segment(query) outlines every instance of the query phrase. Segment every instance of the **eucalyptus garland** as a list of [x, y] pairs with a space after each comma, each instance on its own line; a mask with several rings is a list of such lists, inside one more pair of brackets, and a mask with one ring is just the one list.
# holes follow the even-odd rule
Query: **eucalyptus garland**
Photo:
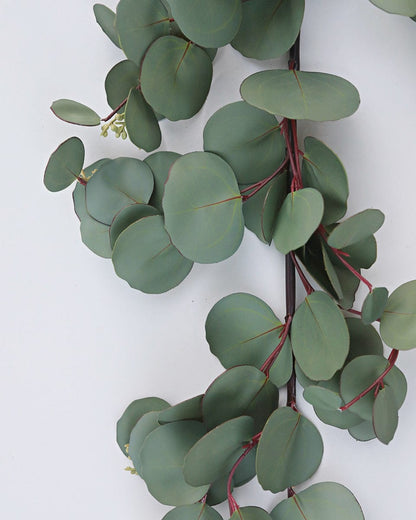
[[[401, 350], [416, 348], [416, 279], [392, 290], [374, 286], [360, 271], [371, 268], [377, 257], [375, 234], [385, 222], [379, 209], [366, 209], [345, 219], [349, 193], [347, 176], [340, 158], [324, 143], [310, 135], [300, 145], [297, 135], [298, 120], [333, 121], [352, 115], [361, 103], [357, 89], [347, 80], [327, 73], [300, 71], [300, 32], [305, 6], [300, 0], [120, 0], [115, 13], [101, 3], [94, 6], [95, 18], [106, 35], [125, 53], [126, 59], [115, 65], [104, 80], [110, 114], [104, 117], [79, 102], [63, 99], [53, 102], [51, 109], [61, 120], [78, 125], [100, 126], [103, 137], [111, 132], [152, 154], [143, 161], [133, 158], [102, 159], [84, 166], [84, 144], [75, 136], [61, 144], [48, 161], [43, 182], [50, 191], [60, 191], [77, 181], [73, 193], [74, 209], [80, 221], [82, 242], [96, 254], [112, 260], [116, 273], [132, 287], [146, 293], [163, 293], [179, 285], [196, 263], [215, 263], [230, 257], [240, 246], [245, 227], [286, 256], [286, 316], [278, 317], [265, 301], [252, 294], [234, 293], [216, 303], [206, 318], [206, 336], [210, 349], [226, 370], [201, 394], [173, 406], [159, 397], [140, 398], [129, 405], [117, 423], [117, 443], [131, 463], [130, 471], [143, 479], [152, 495], [163, 504], [174, 506], [164, 520], [221, 520], [220, 514], [212, 507], [227, 500], [232, 520], [362, 520], [364, 515], [352, 492], [339, 483], [321, 482], [298, 492], [293, 488], [309, 479], [317, 470], [323, 457], [323, 442], [317, 427], [299, 410], [296, 395], [296, 380], [303, 388], [303, 398], [312, 405], [320, 421], [349, 432], [354, 439], [364, 442], [375, 438], [388, 445], [398, 427], [398, 412], [406, 397], [406, 379], [395, 363]], [[288, 69], [261, 71], [243, 80], [240, 101], [223, 106], [207, 122], [204, 129], [204, 150], [183, 154], [155, 150], [162, 144], [161, 121], [165, 118], [174, 121], [191, 118], [200, 110], [209, 92], [217, 48], [230, 44], [244, 56], [262, 61], [289, 53]], [[256, 477], [263, 488], [275, 494], [287, 490], [288, 496], [268, 512], [258, 507], [239, 507], [232, 491]], [[415, 18], [416, 0], [370, 0], [385, 11]], [[307, 292], [303, 303], [295, 307], [295, 272]], [[354, 308], [355, 294], [361, 283], [369, 290], [361, 309]], [[287, 405], [279, 408], [279, 390], [286, 387]]]

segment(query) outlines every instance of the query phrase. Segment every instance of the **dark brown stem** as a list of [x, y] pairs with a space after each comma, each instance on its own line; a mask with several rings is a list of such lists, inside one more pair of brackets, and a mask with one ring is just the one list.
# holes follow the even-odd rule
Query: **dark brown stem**
[[101, 119], [101, 121], [106, 122], [108, 121], [117, 114], [117, 113], [127, 102], [128, 98], [125, 98], [107, 117]]

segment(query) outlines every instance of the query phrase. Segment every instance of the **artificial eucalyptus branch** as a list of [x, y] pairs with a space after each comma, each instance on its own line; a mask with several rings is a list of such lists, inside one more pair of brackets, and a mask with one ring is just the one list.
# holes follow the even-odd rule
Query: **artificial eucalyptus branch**
[[[74, 125], [101, 126], [103, 137], [111, 130], [151, 153], [161, 145], [164, 117], [172, 121], [191, 118], [201, 109], [210, 88], [217, 49], [229, 43], [244, 56], [264, 61], [289, 52], [288, 69], [260, 71], [242, 81], [241, 100], [221, 108], [207, 121], [204, 131], [204, 150], [181, 155], [174, 152], [154, 152], [143, 161], [133, 158], [101, 159], [84, 168], [84, 145], [76, 136], [62, 143], [49, 159], [44, 178], [47, 189], [58, 191], [77, 181], [73, 194], [74, 208], [81, 222], [82, 241], [95, 253], [112, 260], [116, 273], [134, 288], [147, 293], [164, 293], [181, 283], [196, 263], [215, 263], [230, 257], [239, 247], [246, 227], [264, 243], [273, 244], [285, 257], [286, 317], [281, 321], [264, 301], [251, 294], [237, 293], [222, 298], [210, 311], [206, 321], [206, 338], [211, 350], [225, 368], [204, 393], [172, 406], [160, 397], [140, 398], [129, 405], [117, 423], [117, 443], [134, 467], [127, 469], [144, 480], [151, 494], [161, 503], [174, 506], [164, 520], [218, 520], [222, 516], [212, 507], [227, 500], [231, 518], [249, 520], [332, 520], [363, 520], [363, 514], [352, 492], [337, 482], [318, 483], [298, 492], [295, 488], [315, 474], [323, 457], [323, 441], [317, 428], [303, 413], [297, 398], [297, 380], [320, 421], [347, 431], [360, 442], [376, 438], [386, 445], [393, 439], [407, 387], [404, 375], [395, 365], [400, 350], [416, 348], [416, 281], [407, 282], [391, 293], [384, 287], [376, 287], [360, 272], [376, 262], [376, 233], [385, 220], [382, 211], [368, 208], [344, 220], [349, 192], [346, 172], [338, 156], [320, 140], [307, 136], [302, 149], [296, 129], [302, 120], [333, 121], [352, 115], [361, 103], [357, 89], [347, 80], [327, 73], [300, 70], [300, 36], [305, 0], [120, 0], [115, 13], [101, 4], [94, 5], [96, 20], [112, 42], [123, 50], [127, 59], [112, 67], [104, 82], [111, 113], [103, 118], [87, 106], [67, 99], [55, 101], [51, 108], [58, 117]], [[256, 476], [263, 489], [276, 493], [286, 491], [288, 495], [269, 512], [257, 507], [240, 507], [232, 493]], [[416, 17], [416, 0], [371, 2], [390, 12]], [[355, 294], [361, 283], [369, 290], [360, 311], [354, 308]], [[307, 294], [296, 308], [296, 273]], [[279, 406], [279, 390], [286, 388], [286, 406]], [[386, 359], [383, 343], [392, 350]]]

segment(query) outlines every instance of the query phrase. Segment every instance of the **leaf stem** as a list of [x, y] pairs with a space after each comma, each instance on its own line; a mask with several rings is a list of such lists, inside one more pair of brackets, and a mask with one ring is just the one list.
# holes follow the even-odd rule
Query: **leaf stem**
[[293, 251], [291, 252], [290, 253], [291, 257], [294, 264], [297, 272], [308, 295], [312, 294], [315, 290], [312, 286], [307, 279], [300, 266], [296, 259], [296, 257]]
[[233, 466], [230, 472], [227, 483], [227, 497], [229, 505], [230, 516], [234, 515], [233, 514], [239, 507], [237, 503], [232, 494], [232, 489], [231, 489], [233, 477], [238, 467], [245, 458], [256, 445], [258, 442], [258, 440], [254, 440], [257, 436], [252, 440], [243, 453], [237, 460]]
[[293, 317], [292, 315], [288, 315], [286, 318], [285, 324], [283, 329], [279, 336], [281, 339], [279, 343], [263, 364], [260, 370], [268, 377], [269, 373], [271, 367], [283, 348], [285, 342], [289, 333], [290, 328]]
[[105, 122], [109, 121], [112, 117], [116, 115], [119, 110], [127, 103], [128, 98], [126, 97], [110, 114], [106, 117], [101, 119], [101, 121]]
[[383, 383], [383, 380], [386, 376], [391, 370], [395, 364], [397, 360], [399, 352], [397, 349], [393, 349], [388, 359], [388, 363], [389, 363], [387, 367], [379, 377], [367, 388], [352, 400], [345, 405], [340, 408], [341, 411], [344, 411], [348, 409], [366, 395], [374, 388]]
[[260, 190], [278, 175], [283, 172], [288, 164], [289, 160], [289, 156], [286, 156], [282, 164], [278, 167], [276, 171], [266, 178], [240, 191], [241, 195], [242, 194], [248, 191], [254, 190], [247, 195], [243, 195], [243, 203], [252, 197]]

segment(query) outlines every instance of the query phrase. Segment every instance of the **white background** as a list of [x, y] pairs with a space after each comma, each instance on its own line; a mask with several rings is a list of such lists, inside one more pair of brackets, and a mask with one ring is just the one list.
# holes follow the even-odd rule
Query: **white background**
[[[129, 143], [99, 137], [99, 130], [74, 127], [55, 119], [48, 107], [57, 98], [72, 98], [95, 108], [102, 116], [108, 113], [103, 84], [107, 71], [123, 57], [95, 24], [91, 0], [19, 0], [0, 0], [2, 162], [1, 210], [0, 409], [0, 516], [9, 520], [137, 519], [158, 520], [167, 510], [149, 495], [143, 482], [123, 471], [126, 462], [115, 443], [115, 424], [124, 407], [135, 398], [156, 394], [174, 403], [202, 392], [222, 368], [210, 353], [204, 338], [204, 321], [211, 306], [224, 295], [238, 291], [252, 292], [270, 304], [280, 316], [284, 316], [283, 261], [275, 249], [264, 246], [248, 231], [237, 255], [218, 265], [196, 266], [183, 284], [165, 295], [149, 297], [131, 289], [113, 273], [111, 262], [95, 256], [81, 243], [77, 219], [73, 213], [70, 191], [50, 195], [42, 185], [43, 170], [50, 154], [64, 139], [77, 134], [86, 143], [86, 165], [101, 157], [132, 156], [145, 157]], [[378, 232], [379, 260], [367, 275], [374, 284], [393, 288], [415, 277], [416, 238], [414, 233], [416, 180], [414, 165], [416, 109], [415, 95], [416, 73], [416, 24], [409, 19], [385, 14], [365, 0], [308, 0], [302, 39], [302, 69], [340, 74], [354, 83], [360, 91], [362, 103], [358, 113], [345, 121], [323, 124], [300, 124], [300, 132], [321, 138], [339, 154], [350, 176], [350, 214], [369, 207], [381, 208], [387, 215], [385, 226]], [[348, 486], [357, 496], [368, 519], [413, 518], [415, 449], [416, 352], [401, 353], [398, 363], [409, 379], [408, 398], [400, 413], [399, 430], [388, 448], [377, 442], [358, 444], [344, 432], [327, 427], [314, 418], [325, 440], [324, 462], [312, 481], [336, 480]], [[258, 69], [277, 65], [277, 61], [264, 64], [244, 59], [230, 48], [221, 49], [216, 60], [213, 85], [206, 106], [192, 121], [162, 124], [164, 139], [161, 149], [185, 152], [201, 149], [203, 124], [218, 107], [239, 99], [238, 87], [242, 79]], [[261, 505], [270, 510], [278, 500], [253, 483], [235, 493], [239, 505]], [[311, 408], [301, 401], [300, 410], [313, 419]], [[108, 6], [115, 8], [116, 0], [108, 0]]]

